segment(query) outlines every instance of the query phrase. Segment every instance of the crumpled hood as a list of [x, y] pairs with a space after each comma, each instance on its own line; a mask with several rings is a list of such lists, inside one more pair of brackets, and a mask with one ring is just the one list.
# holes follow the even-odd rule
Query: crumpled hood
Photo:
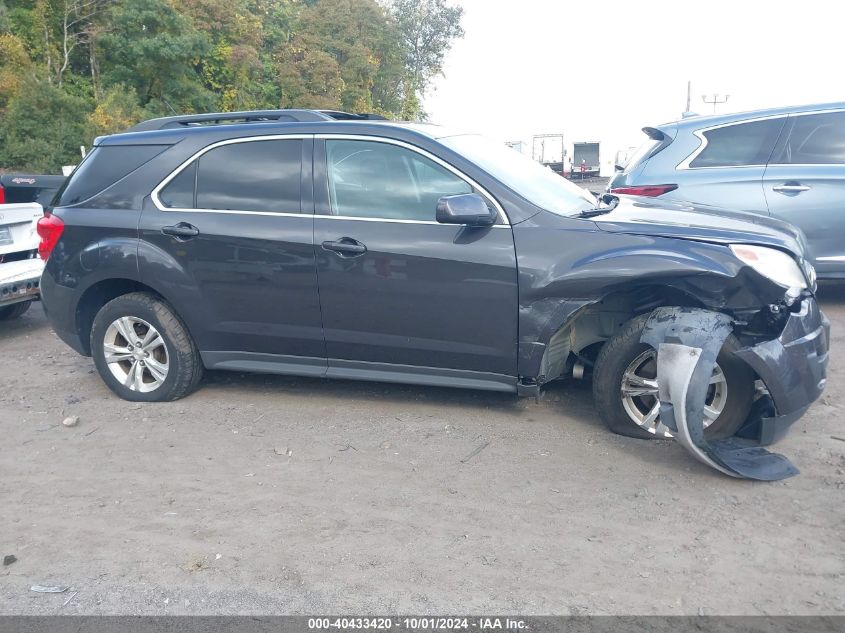
[[805, 259], [806, 243], [802, 232], [791, 224], [770, 217], [755, 214], [681, 202], [632, 196], [619, 196], [619, 204], [610, 212], [592, 219], [602, 231], [675, 238], [726, 244], [731, 243], [745, 243], [777, 247], [789, 251], [800, 260]]

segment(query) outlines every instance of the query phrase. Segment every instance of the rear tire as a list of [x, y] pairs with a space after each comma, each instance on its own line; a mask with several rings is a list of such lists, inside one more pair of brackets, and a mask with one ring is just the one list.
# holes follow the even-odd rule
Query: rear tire
[[168, 304], [155, 295], [139, 292], [121, 296], [108, 303], [96, 314], [90, 336], [92, 354], [98, 372], [108, 387], [121, 398], [132, 401], [149, 402], [172, 401], [186, 396], [198, 386], [203, 372], [201, 357], [185, 325]]
[[[622, 389], [625, 374], [636, 360], [654, 349], [640, 342], [643, 329], [649, 315], [641, 315], [631, 320], [603, 346], [596, 361], [593, 379], [594, 400], [599, 413], [606, 425], [615, 433], [633, 438], [650, 439], [661, 437], [641, 426], [626, 409], [625, 400]], [[740, 347], [738, 340], [730, 334], [717, 357], [717, 365], [725, 377], [727, 394], [720, 414], [703, 432], [708, 440], [733, 436], [748, 417], [755, 391], [753, 371], [734, 354]]]
[[11, 305], [0, 308], [0, 321], [12, 320], [20, 317], [29, 310], [33, 302], [32, 300], [28, 300]]

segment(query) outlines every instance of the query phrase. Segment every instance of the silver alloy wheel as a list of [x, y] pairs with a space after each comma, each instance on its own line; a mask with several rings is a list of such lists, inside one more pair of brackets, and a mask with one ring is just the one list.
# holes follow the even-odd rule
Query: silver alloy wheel
[[169, 371], [169, 357], [167, 347], [160, 333], [149, 323], [137, 317], [125, 316], [114, 321], [106, 330], [103, 346], [105, 360], [113, 376], [129, 390], [145, 393], [152, 392], [160, 387], [166, 379]]
[[[623, 407], [632, 421], [650, 433], [665, 437], [672, 437], [671, 431], [664, 425], [660, 423], [659, 410], [658, 387], [656, 377], [656, 351], [646, 350], [632, 361], [624, 372], [621, 385], [621, 394]], [[716, 364], [712, 375], [705, 403], [703, 424], [705, 429], [714, 423], [724, 409], [727, 399], [728, 391], [727, 380], [721, 368]]]

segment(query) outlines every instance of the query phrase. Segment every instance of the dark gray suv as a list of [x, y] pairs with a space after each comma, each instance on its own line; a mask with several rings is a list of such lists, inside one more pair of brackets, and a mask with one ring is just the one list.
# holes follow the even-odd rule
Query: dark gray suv
[[616, 194], [644, 195], [750, 212], [785, 220], [802, 229], [808, 240], [809, 254], [820, 278], [845, 278], [845, 122], [845, 103], [782, 108], [716, 116], [698, 116], [644, 129], [648, 140], [611, 181], [607, 190]]
[[803, 413], [824, 387], [828, 342], [827, 323], [816, 304], [812, 266], [806, 262], [800, 235], [787, 224], [694, 212], [641, 199], [596, 198], [507, 147], [431, 125], [400, 124], [308, 110], [169, 118], [145, 123], [134, 131], [102, 138], [70, 178], [39, 225], [42, 257], [48, 258], [41, 290], [49, 317], [58, 335], [81, 354], [92, 355], [103, 381], [123, 399], [159, 402], [183, 397], [198, 385], [204, 368], [484, 389], [537, 396], [545, 383], [566, 376], [592, 374], [598, 411], [614, 431], [640, 437], [674, 435], [679, 423], [669, 420], [660, 391], [659, 345], [643, 338], [667, 321], [658, 308], [672, 310], [671, 319], [691, 327], [665, 337], [681, 341], [703, 317], [725, 321], [695, 409], [707, 438], [725, 438], [748, 426], [758, 378], [766, 384], [771, 407], [750, 431], [762, 442], [772, 441]]

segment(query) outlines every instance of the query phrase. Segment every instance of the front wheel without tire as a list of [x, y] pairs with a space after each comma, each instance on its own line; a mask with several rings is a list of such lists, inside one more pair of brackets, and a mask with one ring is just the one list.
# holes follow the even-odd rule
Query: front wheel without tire
[[[672, 437], [660, 422], [657, 377], [657, 351], [639, 341], [648, 315], [642, 315], [630, 321], [604, 345], [596, 361], [593, 382], [594, 399], [600, 415], [610, 429], [617, 434], [638, 438]], [[740, 347], [736, 338], [731, 334], [721, 349], [710, 382], [704, 408], [704, 433], [707, 440], [733, 436], [746, 420], [753, 400], [755, 379], [752, 370], [734, 354]]]
[[151, 402], [176, 400], [190, 393], [198, 384], [202, 375], [202, 363], [197, 349], [184, 324], [167, 304], [154, 295], [146, 293], [130, 293], [110, 301], [96, 314], [91, 333], [91, 350], [99, 374], [110, 389], [126, 400]]

